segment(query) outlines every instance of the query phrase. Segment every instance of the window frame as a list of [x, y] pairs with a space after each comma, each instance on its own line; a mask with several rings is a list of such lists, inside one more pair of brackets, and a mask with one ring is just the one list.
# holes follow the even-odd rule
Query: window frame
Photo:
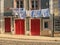
[[[19, 5], [19, 1], [16, 1], [17, 6], [15, 7], [19, 8], [24, 8], [24, 0], [20, 0], [20, 4]], [[18, 2], [18, 3], [17, 4], [17, 2]], [[22, 3], [21, 4], [21, 2], [22, 2]], [[21, 7], [21, 6], [22, 6], [23, 7]]]
[[[35, 0], [35, 8], [34, 5], [33, 7], [34, 3], [33, 4], [34, 0], [32, 0], [31, 3], [32, 10], [36, 9], [36, 10], [40, 8], [38, 8], [39, 6], [38, 5], [39, 1]], [[37, 2], [37, 3], [36, 4], [36, 2]]]

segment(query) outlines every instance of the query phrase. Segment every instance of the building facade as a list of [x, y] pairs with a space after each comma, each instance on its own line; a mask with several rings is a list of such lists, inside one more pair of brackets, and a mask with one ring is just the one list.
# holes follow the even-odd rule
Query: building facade
[[56, 32], [57, 30], [59, 33], [60, 29], [60, 12], [59, 14], [60, 10], [60, 0], [53, 0], [53, 9], [54, 7], [53, 12], [55, 16], [54, 15], [55, 21], [54, 19], [55, 26], [54, 24], [55, 28], [54, 26]]
[[[10, 0], [9, 2], [8, 0], [4, 0], [2, 3], [5, 3], [3, 4], [3, 11], [4, 13], [3, 13], [4, 15], [2, 16], [3, 17], [3, 24], [1, 26], [2, 29], [1, 30], [3, 31], [1, 33], [3, 32], [3, 33], [12, 33], [12, 34], [18, 34], [18, 35], [42, 35], [43, 34], [43, 35], [46, 34], [47, 35], [47, 33], [50, 34], [49, 31], [51, 31], [52, 30], [52, 27], [51, 26], [52, 24], [51, 24], [51, 20], [50, 17], [38, 17], [38, 18], [33, 17], [33, 18], [31, 17], [30, 12], [31, 12], [31, 10], [41, 10], [41, 9], [46, 9], [47, 7], [48, 9], [50, 8], [51, 9], [53, 8], [50, 6], [50, 0]], [[24, 8], [26, 10], [26, 18], [22, 19], [18, 15], [15, 15], [13, 14], [13, 10], [17, 8], [19, 9], [19, 8]], [[44, 32], [46, 32], [45, 34]], [[2, 8], [2, 5], [1, 5]], [[3, 25], [3, 28], [2, 28]], [[2, 21], [1, 22], [2, 23]], [[44, 1], [44, 2], [43, 2]], [[51, 7], [51, 8], [50, 7]], [[2, 18], [1, 18], [2, 19]]]

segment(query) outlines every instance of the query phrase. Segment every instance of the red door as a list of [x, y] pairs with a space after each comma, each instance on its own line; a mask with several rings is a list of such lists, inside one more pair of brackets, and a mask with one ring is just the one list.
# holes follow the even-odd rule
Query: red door
[[31, 35], [36, 35], [36, 36], [40, 35], [40, 19], [31, 19]]
[[25, 20], [23, 19], [19, 19], [15, 20], [15, 33], [17, 34], [24, 35], [25, 33], [25, 22], [24, 24]]
[[5, 18], [5, 32], [11, 32], [11, 19], [9, 18]]

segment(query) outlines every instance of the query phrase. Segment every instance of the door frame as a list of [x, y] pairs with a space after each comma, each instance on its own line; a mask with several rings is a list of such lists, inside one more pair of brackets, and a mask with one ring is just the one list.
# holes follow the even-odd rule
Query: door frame
[[[21, 18], [15, 18], [14, 21], [14, 34], [16, 34], [15, 31], [16, 33], [15, 28], [15, 20], [19, 19]], [[26, 35], [26, 19], [24, 19], [25, 21], [25, 34], [23, 35]]]
[[40, 36], [41, 34], [41, 18], [30, 18], [29, 21], [29, 27], [30, 35], [32, 35], [31, 32], [31, 19], [40, 19]]
[[6, 15], [4, 18], [4, 31], [6, 34], [5, 29], [5, 18], [10, 18], [11, 20], [11, 34], [12, 32], [12, 17], [10, 16], [7, 17]]

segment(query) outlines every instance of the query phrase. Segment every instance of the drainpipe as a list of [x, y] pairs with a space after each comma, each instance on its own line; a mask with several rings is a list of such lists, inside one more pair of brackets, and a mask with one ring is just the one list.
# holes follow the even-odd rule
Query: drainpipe
[[53, 28], [52, 33], [52, 37], [54, 37], [54, 13], [53, 15]]

